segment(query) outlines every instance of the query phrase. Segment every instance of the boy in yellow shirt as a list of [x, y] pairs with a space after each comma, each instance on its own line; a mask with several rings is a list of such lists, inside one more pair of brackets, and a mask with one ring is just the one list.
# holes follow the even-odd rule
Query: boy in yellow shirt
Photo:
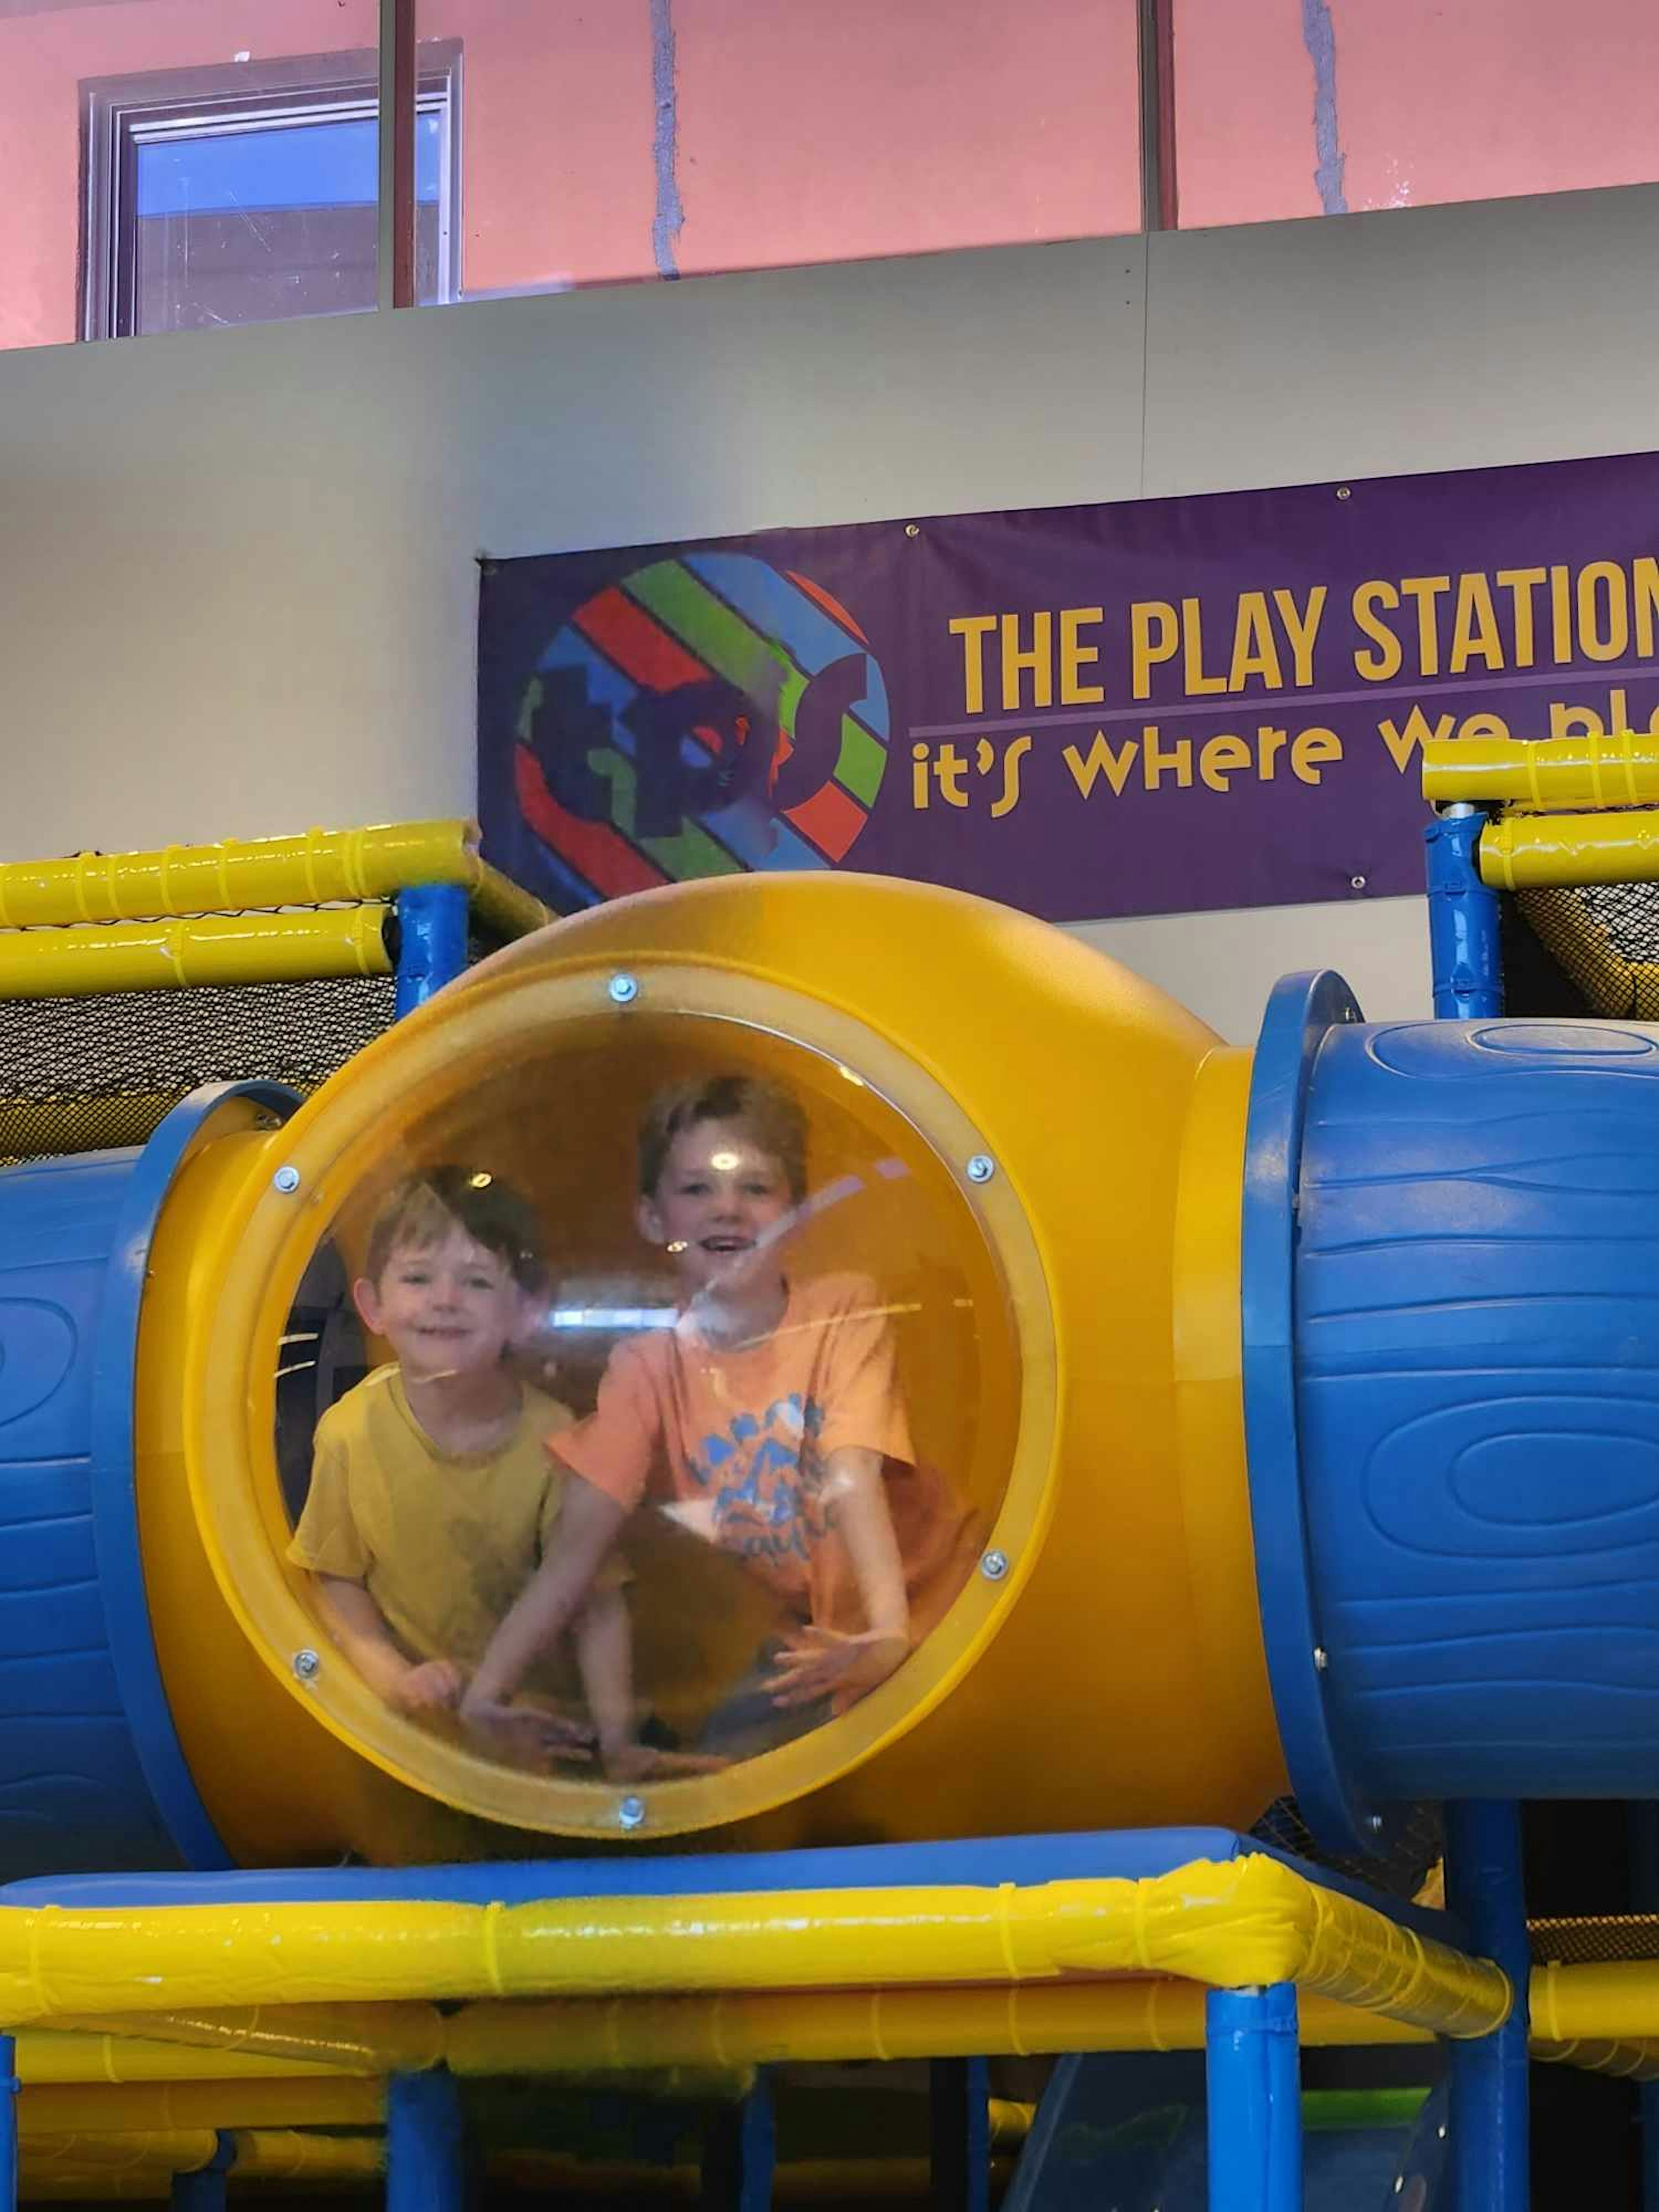
[[[574, 1418], [559, 1401], [520, 1382], [505, 1363], [507, 1349], [525, 1333], [544, 1272], [537, 1220], [522, 1197], [489, 1174], [444, 1165], [407, 1177], [386, 1197], [374, 1220], [354, 1298], [363, 1322], [396, 1355], [330, 1408], [318, 1425], [310, 1492], [287, 1556], [312, 1574], [334, 1638], [364, 1680], [398, 1712], [424, 1717], [455, 1709], [503, 1617], [557, 1543], [566, 1474], [547, 1445]], [[630, 1626], [622, 1563], [613, 1556], [598, 1573], [569, 1626], [592, 1727], [532, 1705], [469, 1723], [489, 1749], [514, 1757], [585, 1753], [597, 1737], [602, 1759], [623, 1764], [634, 1741]]]

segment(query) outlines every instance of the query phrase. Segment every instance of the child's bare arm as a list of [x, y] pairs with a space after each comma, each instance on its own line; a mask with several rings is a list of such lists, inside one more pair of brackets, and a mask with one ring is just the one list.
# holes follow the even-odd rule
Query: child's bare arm
[[635, 1728], [633, 1693], [631, 1620], [625, 1593], [620, 1587], [593, 1590], [576, 1616], [574, 1634], [576, 1660], [589, 1714], [597, 1735], [600, 1758], [608, 1771], [621, 1771], [635, 1745]]
[[463, 1679], [459, 1668], [446, 1658], [411, 1662], [395, 1642], [374, 1598], [364, 1585], [349, 1578], [318, 1572], [314, 1576], [321, 1606], [335, 1642], [368, 1685], [395, 1710], [410, 1714], [455, 1706], [462, 1694]]
[[550, 1551], [493, 1635], [460, 1705], [463, 1721], [488, 1729], [500, 1716], [537, 1657], [552, 1646], [570, 1625], [591, 1590], [597, 1571], [617, 1539], [627, 1516], [625, 1509], [605, 1492], [573, 1474], [567, 1483], [560, 1511], [557, 1547]]
[[902, 1563], [886, 1497], [879, 1452], [848, 1445], [830, 1454], [824, 1493], [837, 1532], [845, 1543], [861, 1601], [866, 1625], [863, 1632], [848, 1636], [817, 1626], [804, 1630], [787, 1644], [771, 1681], [775, 1703], [783, 1707], [808, 1704], [833, 1691], [862, 1695], [895, 1670], [909, 1650], [909, 1617]]

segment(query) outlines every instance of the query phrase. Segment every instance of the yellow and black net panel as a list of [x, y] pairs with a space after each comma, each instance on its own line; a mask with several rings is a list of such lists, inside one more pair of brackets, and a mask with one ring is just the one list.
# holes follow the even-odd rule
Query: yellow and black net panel
[[1604, 1917], [1545, 1918], [1530, 1921], [1528, 1931], [1533, 1956], [1537, 1964], [1584, 1965], [1659, 1960], [1659, 1913]]
[[1505, 950], [1511, 1012], [1584, 1012], [1606, 1018], [1659, 1020], [1659, 884], [1626, 884], [1576, 888], [1532, 888], [1513, 894], [1513, 913], [1582, 1003], [1581, 1006], [1531, 1005], [1515, 987], [1527, 969], [1516, 957], [1516, 930], [1510, 929]]
[[143, 1143], [174, 1103], [204, 1082], [265, 1079], [308, 1092], [391, 1024], [395, 987], [390, 977], [349, 978], [61, 999], [0, 1000], [0, 1163]]

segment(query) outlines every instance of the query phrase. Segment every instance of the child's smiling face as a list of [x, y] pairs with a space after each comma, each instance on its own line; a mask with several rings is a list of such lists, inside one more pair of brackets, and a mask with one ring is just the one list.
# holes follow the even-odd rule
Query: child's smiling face
[[665, 1247], [675, 1261], [682, 1282], [691, 1293], [728, 1285], [749, 1272], [750, 1255], [767, 1251], [794, 1210], [787, 1176], [781, 1161], [757, 1145], [739, 1121], [708, 1119], [696, 1122], [674, 1138], [654, 1192], [640, 1200], [636, 1216], [641, 1233], [652, 1243]]
[[362, 1279], [353, 1288], [358, 1308], [369, 1329], [387, 1341], [408, 1378], [417, 1381], [483, 1372], [493, 1368], [526, 1321], [526, 1297], [505, 1259], [478, 1243], [458, 1223], [436, 1242], [395, 1245], [377, 1282]]

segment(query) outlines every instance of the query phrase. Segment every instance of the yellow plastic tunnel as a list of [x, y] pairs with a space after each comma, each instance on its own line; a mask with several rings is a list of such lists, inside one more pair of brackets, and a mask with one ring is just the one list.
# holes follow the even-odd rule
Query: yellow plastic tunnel
[[[781, 874], [668, 888], [556, 924], [488, 961], [388, 1033], [305, 1103], [258, 1084], [196, 1093], [140, 1153], [42, 1163], [0, 1173], [0, 1432], [12, 1583], [0, 1756], [0, 1859], [9, 1871], [308, 1861], [349, 1851], [383, 1863], [526, 1853], [551, 1838], [756, 1846], [1252, 1820], [1292, 1782], [1328, 1838], [1375, 1837], [1391, 1802], [1454, 1790], [1621, 1790], [1650, 1748], [1654, 1700], [1632, 1699], [1589, 1749], [1574, 1656], [1490, 1651], [1468, 1625], [1482, 1608], [1535, 1613], [1540, 1575], [1589, 1606], [1595, 1580], [1541, 1492], [1576, 1415], [1540, 1417], [1522, 1488], [1504, 1403], [1483, 1443], [1492, 1300], [1437, 1293], [1489, 1263], [1479, 1221], [1448, 1220], [1425, 1099], [1453, 1097], [1470, 1128], [1504, 1126], [1481, 1083], [1583, 1119], [1583, 1088], [1659, 1066], [1646, 1032], [1588, 1055], [1517, 1024], [1364, 1025], [1335, 978], [1299, 979], [1277, 996], [1253, 1064], [1147, 984], [1048, 927], [957, 894], [887, 880]], [[388, 1381], [375, 1237], [405, 1179], [439, 1169], [522, 1197], [546, 1261], [516, 1370], [575, 1463], [655, 1375], [690, 1470], [671, 1496], [652, 1482], [603, 1578], [626, 1619], [645, 1766], [608, 1774], [580, 1755], [500, 1756], [450, 1715], [398, 1712], [347, 1656], [318, 1579], [290, 1556], [342, 1400], [409, 1413]], [[910, 1609], [908, 1655], [865, 1694], [825, 1697], [785, 1728], [768, 1686], [802, 1638], [789, 1492], [770, 1474], [834, 1418], [788, 1379], [788, 1340], [834, 1328], [882, 1452]], [[781, 1287], [767, 1330], [710, 1353], [732, 1253], [675, 1230], [678, 1184], [641, 1192], [638, 1130], [665, 1090], [727, 1082], [791, 1101], [805, 1153], [766, 1261]], [[499, 1618], [516, 1591], [489, 1586], [474, 1526], [445, 1492], [410, 1538], [473, 1613]], [[545, 1651], [520, 1692], [530, 1714], [580, 1715], [580, 1650]], [[1638, 1517], [1656, 1509], [1630, 1448], [1596, 1445], [1580, 1462]], [[1463, 1515], [1457, 1572], [1432, 1584], [1413, 1534]], [[1516, 1774], [1496, 1716], [1525, 1694], [1543, 1771]], [[1535, 1406], [1553, 1318], [1504, 1340]], [[1645, 1438], [1656, 1421], [1643, 1384], [1613, 1425]], [[1443, 1698], [1424, 1651], [1451, 1649], [1455, 1695]], [[718, 1725], [746, 1699], [753, 1728], [722, 1740]], [[1581, 1299], [1571, 1328], [1613, 1326]]]
[[[7, 1379], [27, 1366], [35, 1404], [0, 1427], [17, 1462], [79, 1412], [93, 1471], [76, 1557], [53, 1535], [68, 1585], [93, 1555], [96, 1602], [60, 1632], [97, 1657], [35, 1655], [41, 1729], [68, 1674], [108, 1712], [70, 1805], [34, 1802], [58, 1830], [33, 1865], [143, 1863], [289, 1861], [350, 1850], [385, 1862], [523, 1850], [526, 1836], [681, 1835], [778, 1843], [1255, 1817], [1285, 1784], [1255, 1610], [1239, 1384], [1238, 1202], [1249, 1061], [1133, 976], [1041, 925], [979, 902], [896, 883], [789, 877], [676, 888], [565, 921], [496, 956], [376, 1042], [302, 1106], [262, 1085], [196, 1095], [138, 1157], [42, 1163], [0, 1176], [10, 1270], [0, 1290]], [[805, 1113], [810, 1191], [786, 1255], [792, 1279], [848, 1285], [891, 1350], [890, 1379], [951, 1541], [913, 1654], [880, 1686], [800, 1735], [705, 1772], [623, 1784], [568, 1759], [533, 1771], [482, 1752], [459, 1727], [392, 1711], [336, 1649], [312, 1577], [287, 1560], [322, 1409], [384, 1357], [352, 1310], [376, 1207], [402, 1175], [447, 1163], [515, 1186], [542, 1223], [550, 1275], [536, 1386], [580, 1413], [619, 1338], [672, 1322], [675, 1274], [637, 1222], [636, 1126], [664, 1085], [722, 1074], [783, 1087]], [[680, 1518], [641, 1510], [624, 1534], [636, 1692], [656, 1741], [688, 1746], [782, 1625], [775, 1588]], [[71, 1199], [84, 1252], [74, 1295], [48, 1243]], [[55, 1268], [56, 1319], [46, 1320], [30, 1268]], [[85, 1373], [77, 1348], [97, 1336], [106, 1371]], [[52, 1502], [45, 1477], [18, 1518]]]

